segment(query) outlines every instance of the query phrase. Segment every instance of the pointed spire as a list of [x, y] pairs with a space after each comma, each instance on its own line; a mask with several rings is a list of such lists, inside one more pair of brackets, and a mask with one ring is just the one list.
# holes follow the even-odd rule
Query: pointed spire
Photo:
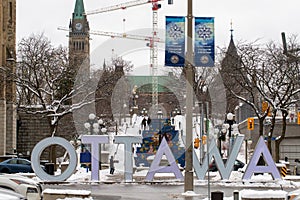
[[233, 54], [233, 51], [236, 55], [237, 53], [236, 46], [235, 46], [233, 38], [233, 30], [234, 32], [233, 28], [233, 24], [231, 19], [230, 25], [231, 27], [230, 31], [231, 33], [231, 37], [227, 52], [228, 53]]
[[231, 29], [230, 28], [231, 35], [231, 39], [233, 39], [233, 33], [234, 29], [233, 31], [233, 26], [232, 19], [230, 23]]
[[104, 58], [103, 69], [103, 71], [106, 71], [106, 63]]
[[83, 0], [76, 0], [74, 11], [73, 16], [74, 19], [82, 19], [85, 17], [83, 17], [85, 12]]

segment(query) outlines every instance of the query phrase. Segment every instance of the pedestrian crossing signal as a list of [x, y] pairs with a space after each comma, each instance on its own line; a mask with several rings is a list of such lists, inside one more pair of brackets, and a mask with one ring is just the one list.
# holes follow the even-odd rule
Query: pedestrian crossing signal
[[247, 129], [250, 130], [254, 130], [254, 118], [248, 118], [247, 123]]
[[194, 139], [194, 148], [197, 149], [199, 148], [200, 144], [200, 139], [198, 137]]

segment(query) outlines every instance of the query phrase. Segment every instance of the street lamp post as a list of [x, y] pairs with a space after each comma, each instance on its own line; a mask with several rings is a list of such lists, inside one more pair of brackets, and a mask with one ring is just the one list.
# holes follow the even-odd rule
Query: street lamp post
[[[192, 68], [193, 52], [192, 40], [193, 36], [193, 0], [188, 0], [187, 11], [187, 49], [185, 62], [186, 76], [186, 141], [185, 164], [185, 178], [184, 191], [194, 191], [193, 168], [193, 137], [192, 133], [193, 129], [192, 115], [193, 97], [193, 72]], [[168, 4], [173, 4], [173, 0], [168, 0]]]
[[[215, 133], [217, 134], [218, 138], [218, 146], [221, 157], [222, 155], [222, 140], [224, 140], [224, 136], [226, 133], [226, 129], [223, 129], [221, 124], [220, 124], [216, 126]], [[225, 133], [223, 132], [224, 130], [225, 132]]]
[[146, 108], [143, 108], [141, 112], [141, 113], [143, 116], [147, 115], [147, 111]]
[[172, 113], [172, 116], [175, 117], [175, 116], [180, 114], [180, 110], [177, 108], [175, 108]]
[[192, 68], [193, 52], [192, 40], [193, 36], [193, 2], [192, 0], [188, 0], [187, 11], [187, 49], [185, 62], [186, 74], [186, 88], [187, 92], [186, 101], [186, 142], [185, 165], [185, 181], [184, 190], [185, 192], [190, 191], [194, 191], [194, 187], [193, 166], [193, 138], [192, 131], [193, 133], [192, 125], [193, 127], [192, 118], [193, 95], [193, 72]]
[[[87, 122], [83, 124], [85, 125], [84, 126], [87, 130], [90, 135], [96, 135], [100, 134], [101, 135], [106, 134], [107, 130], [105, 127], [104, 123], [102, 119], [97, 119], [95, 114], [91, 113], [88, 118]], [[101, 159], [101, 144], [99, 144], [100, 146], [99, 151], [99, 155]], [[99, 168], [101, 171], [101, 161], [100, 159], [100, 164]]]
[[158, 119], [162, 119], [163, 115], [163, 113], [160, 109], [157, 111], [157, 115]]
[[126, 110], [127, 106], [124, 102], [123, 107], [123, 111], [124, 117], [123, 115], [124, 123], [126, 123]]
[[137, 86], [135, 85], [132, 91], [132, 107], [133, 113], [131, 114], [138, 114], [138, 109], [137, 100], [139, 97], [137, 91]]
[[130, 121], [129, 119], [130, 123], [130, 127], [132, 125], [132, 121], [133, 113], [133, 109], [131, 108], [129, 112], [130, 112]]
[[226, 118], [225, 123], [229, 125], [227, 126], [228, 130], [229, 144], [228, 156], [227, 154], [228, 157], [230, 153], [232, 148], [233, 143], [233, 139], [234, 139], [232, 136], [232, 127], [235, 122], [234, 117], [235, 116], [231, 113], [228, 113], [226, 116]]
[[226, 136], [227, 130], [224, 128], [221, 129], [220, 145], [220, 152], [223, 158], [222, 151], [222, 141], [221, 143], [222, 139], [224, 142], [226, 140]]

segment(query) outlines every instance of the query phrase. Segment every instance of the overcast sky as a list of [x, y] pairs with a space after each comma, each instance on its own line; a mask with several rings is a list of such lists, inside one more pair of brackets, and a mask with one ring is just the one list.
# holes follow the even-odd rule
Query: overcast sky
[[[215, 36], [216, 46], [224, 47], [228, 45], [230, 38], [230, 23], [232, 19], [235, 41], [253, 41], [259, 38], [261, 42], [273, 41], [281, 42], [281, 32], [285, 31], [287, 36], [291, 34], [299, 34], [300, 30], [299, 20], [300, 18], [300, 0], [288, 0], [286, 1], [278, 0], [205, 0], [193, 0], [194, 7], [193, 12], [194, 16], [205, 17], [215, 17]], [[68, 43], [67, 32], [57, 30], [58, 25], [68, 27], [74, 8], [75, 0], [22, 0], [17, 2], [17, 41], [24, 37], [28, 36], [32, 33], [43, 33], [56, 45], [62, 44], [66, 47]], [[147, 4], [123, 10], [88, 16], [91, 30], [95, 30], [117, 32], [129, 31], [152, 27], [152, 15], [151, 4]], [[162, 7], [158, 12], [159, 20], [159, 28], [164, 30], [165, 22], [165, 16], [186, 16], [186, 0], [174, 0], [174, 5], [168, 5], [167, 0], [161, 1]], [[85, 0], [85, 10], [87, 11], [99, 8], [126, 2], [126, 0]], [[111, 39], [106, 37], [91, 35], [91, 51], [102, 45], [106, 41]], [[127, 20], [123, 24], [123, 19]]]

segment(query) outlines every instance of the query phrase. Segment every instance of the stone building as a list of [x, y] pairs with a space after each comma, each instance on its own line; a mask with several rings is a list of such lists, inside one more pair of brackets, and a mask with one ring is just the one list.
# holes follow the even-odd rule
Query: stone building
[[10, 154], [13, 153], [16, 148], [16, 88], [15, 84], [12, 79], [16, 68], [15, 59], [16, 61], [16, 0], [2, 0], [0, 3], [0, 65], [1, 69], [0, 82], [0, 139], [1, 143], [0, 148], [0, 155]]

